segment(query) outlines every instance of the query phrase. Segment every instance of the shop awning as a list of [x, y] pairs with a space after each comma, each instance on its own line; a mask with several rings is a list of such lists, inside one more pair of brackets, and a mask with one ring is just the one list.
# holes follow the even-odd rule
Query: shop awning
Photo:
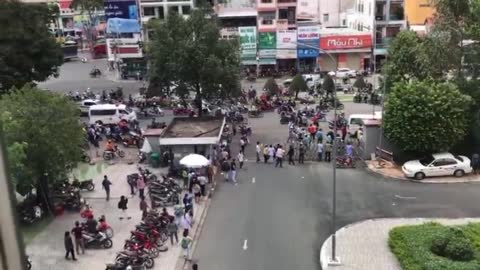
[[276, 63], [276, 59], [274, 58], [262, 58], [259, 60], [259, 64], [262, 65], [275, 65]]

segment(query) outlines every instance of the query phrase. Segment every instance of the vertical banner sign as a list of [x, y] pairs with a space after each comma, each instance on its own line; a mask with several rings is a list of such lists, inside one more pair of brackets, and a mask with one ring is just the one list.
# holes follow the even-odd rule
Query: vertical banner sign
[[256, 31], [256, 27], [239, 27], [238, 29], [240, 38], [241, 56], [242, 59], [254, 59], [256, 58], [257, 50], [257, 42], [256, 38], [257, 34]]
[[275, 59], [276, 57], [276, 32], [261, 32], [263, 33], [259, 33], [259, 57], [262, 58], [266, 58]]
[[320, 30], [319, 26], [306, 26], [302, 27], [298, 27], [298, 36], [297, 34], [298, 43], [297, 50], [298, 58], [315, 58], [319, 56], [319, 51], [318, 47], [320, 46]]
[[107, 21], [111, 18], [134, 19], [138, 20], [138, 9], [136, 0], [104, 0], [104, 5], [105, 17]]
[[298, 0], [297, 7], [297, 19], [302, 20], [318, 21], [319, 15], [318, 17], [319, 4], [320, 0]]
[[297, 57], [297, 31], [295, 30], [278, 30], [277, 33], [277, 54], [276, 58], [279, 59], [296, 59]]

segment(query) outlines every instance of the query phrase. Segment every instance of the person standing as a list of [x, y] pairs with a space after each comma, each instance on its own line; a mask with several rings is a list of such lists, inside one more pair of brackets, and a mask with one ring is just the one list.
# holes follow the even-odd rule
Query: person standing
[[68, 260], [69, 258], [70, 253], [71, 255], [73, 260], [76, 261], [75, 254], [74, 250], [73, 241], [71, 237], [70, 232], [66, 231], [64, 237], [64, 244], [66, 252], [65, 258]]
[[239, 162], [239, 168], [241, 169], [243, 168], [244, 160], [244, 155], [243, 151], [240, 151], [237, 156], [237, 158]]
[[274, 161], [275, 151], [274, 147], [272, 146], [274, 145], [270, 145], [268, 150], [269, 158], [270, 159], [271, 157], [272, 161]]
[[202, 197], [206, 197], [206, 188], [207, 182], [208, 180], [206, 176], [202, 175], [199, 175], [197, 179], [200, 186], [201, 191], [201, 195]]
[[144, 190], [146, 186], [145, 180], [145, 176], [143, 175], [141, 175], [137, 180], [137, 188], [139, 192], [139, 195], [140, 199], [144, 199], [145, 198], [144, 194]]
[[[123, 212], [124, 214], [127, 209], [128, 199], [124, 196], [122, 195], [120, 198], [120, 202], [119, 200], [117, 207], [118, 205], [118, 208], [122, 210], [122, 214]], [[120, 219], [123, 219], [123, 217], [120, 217]], [[129, 216], [128, 219], [130, 218]]]
[[196, 263], [195, 262], [192, 266], [192, 270], [198, 270], [198, 264]]
[[323, 134], [322, 127], [321, 129], [320, 127], [316, 133], [317, 143], [323, 143]]
[[230, 166], [230, 177], [233, 184], [234, 182], [234, 185], [238, 185], [236, 178], [236, 163], [235, 159], [232, 159]]
[[318, 143], [317, 146], [317, 159], [318, 161], [322, 161], [324, 146], [322, 143]]
[[326, 145], [325, 143], [325, 160], [326, 162], [330, 162], [331, 160], [331, 154], [333, 146], [332, 145], [330, 141], [327, 141]]
[[478, 171], [480, 167], [480, 155], [478, 153], [474, 153], [472, 156], [471, 164], [473, 169], [473, 173], [476, 174], [478, 174]]
[[303, 144], [300, 144], [299, 149], [299, 164], [304, 164], [305, 148]]
[[145, 198], [141, 198], [140, 205], [139, 204], [140, 209], [142, 212], [142, 219], [143, 221], [146, 217], [148, 212], [147, 213], [148, 209], [148, 205], [146, 201], [145, 202]]
[[259, 141], [257, 141], [256, 148], [256, 162], [259, 163], [260, 161], [260, 156], [262, 152], [261, 150], [261, 146]]
[[287, 155], [288, 155], [288, 164], [291, 165], [295, 165], [294, 158], [294, 149], [293, 145], [290, 145]]
[[350, 143], [349, 143], [345, 146], [346, 154], [349, 156], [353, 158], [354, 154], [354, 152], [353, 145]]
[[181, 241], [181, 247], [183, 251], [184, 255], [184, 257], [186, 260], [190, 260], [190, 256], [191, 248], [193, 241], [193, 239], [189, 236], [187, 231], [184, 231], [183, 233], [183, 237]]
[[265, 145], [264, 148], [263, 152], [264, 158], [264, 163], [268, 163], [269, 157], [269, 149], [268, 145]]
[[85, 254], [85, 246], [83, 236], [83, 229], [80, 225], [79, 221], [77, 221], [75, 222], [75, 226], [72, 230], [73, 236], [74, 234], [75, 244], [77, 254], [80, 254], [80, 247], [82, 251], [82, 254]]
[[279, 145], [276, 152], [276, 162], [275, 167], [278, 167], [278, 165], [281, 169], [283, 166], [283, 157], [285, 152], [281, 145]]
[[242, 137], [240, 140], [240, 145], [242, 153], [245, 149], [246, 141], [246, 140]]
[[136, 179], [132, 177], [128, 177], [127, 181], [130, 187], [132, 198], [133, 196], [134, 194], [135, 196], [135, 188], [137, 179]]
[[112, 184], [109, 180], [107, 176], [105, 175], [104, 174], [104, 178], [102, 182], [103, 189], [105, 190], [106, 194], [106, 201], [109, 201], [110, 197], [110, 187]]
[[174, 219], [172, 221], [167, 224], [167, 231], [169, 235], [171, 242], [172, 247], [174, 244], [174, 237], [177, 244], [178, 242], [178, 227], [177, 222], [174, 217]]

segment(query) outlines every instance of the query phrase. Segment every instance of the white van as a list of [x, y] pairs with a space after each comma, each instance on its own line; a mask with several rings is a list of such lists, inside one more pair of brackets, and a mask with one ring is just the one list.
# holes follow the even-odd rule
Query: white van
[[355, 114], [349, 115], [348, 119], [347, 128], [348, 133], [351, 135], [355, 134], [358, 129], [363, 125], [363, 120], [373, 119], [378, 120], [382, 119], [382, 113], [380, 112], [375, 112], [374, 115], [370, 114]]
[[123, 104], [102, 104], [100, 105], [94, 105], [90, 106], [88, 116], [89, 114], [89, 123], [94, 124], [100, 120], [103, 124], [116, 124], [123, 119], [129, 121], [138, 120], [135, 111], [134, 111]]

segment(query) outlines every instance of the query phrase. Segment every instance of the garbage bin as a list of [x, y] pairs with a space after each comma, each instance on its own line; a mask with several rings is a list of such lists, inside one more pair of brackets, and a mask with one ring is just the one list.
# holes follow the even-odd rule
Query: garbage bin
[[160, 166], [160, 157], [159, 153], [152, 153], [151, 156], [151, 164], [153, 168], [159, 168]]

